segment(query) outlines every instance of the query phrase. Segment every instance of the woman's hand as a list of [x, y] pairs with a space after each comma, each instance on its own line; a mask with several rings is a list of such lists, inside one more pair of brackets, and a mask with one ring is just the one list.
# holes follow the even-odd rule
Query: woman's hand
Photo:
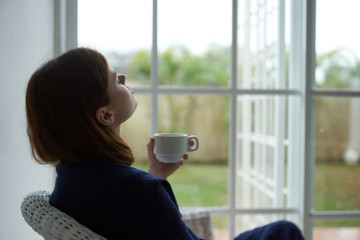
[[[154, 138], [150, 138], [150, 140], [148, 144], [147, 145], [147, 151], [148, 155], [149, 167], [148, 173], [156, 177], [160, 177], [166, 179], [173, 173], [181, 166], [183, 165], [183, 162], [181, 161], [177, 163], [164, 163], [159, 161], [153, 151], [154, 145]], [[188, 155], [186, 153], [183, 157], [184, 161], [188, 159]]]

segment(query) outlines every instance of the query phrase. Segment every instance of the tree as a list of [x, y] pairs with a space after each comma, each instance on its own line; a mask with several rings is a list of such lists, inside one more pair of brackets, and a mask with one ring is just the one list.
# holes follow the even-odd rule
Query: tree
[[319, 56], [317, 60], [317, 68], [316, 73], [317, 87], [322, 88], [332, 88], [343, 89], [360, 88], [360, 62], [358, 58], [354, 52], [348, 49], [336, 49], [326, 53]]

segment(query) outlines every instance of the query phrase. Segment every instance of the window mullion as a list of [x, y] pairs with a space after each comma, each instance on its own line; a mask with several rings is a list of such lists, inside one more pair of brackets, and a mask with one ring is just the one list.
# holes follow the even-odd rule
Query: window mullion
[[[286, 126], [285, 111], [285, 98], [280, 96], [275, 98], [275, 128], [276, 144], [274, 153], [274, 176], [276, 185], [275, 192], [275, 197], [274, 206], [278, 207], [283, 206], [284, 198], [283, 199], [284, 176], [284, 139], [285, 131], [284, 126]], [[277, 55], [277, 78], [279, 79], [277, 82], [277, 88], [285, 88], [286, 65], [285, 60], [285, 0], [279, 0], [278, 5], [278, 32]]]
[[66, 20], [67, 22], [66, 15], [66, 2], [64, 1], [58, 0], [56, 1], [55, 2], [55, 9], [56, 7], [55, 16], [55, 55], [57, 56], [65, 52], [66, 51], [66, 47], [65, 46], [66, 42], [65, 38], [66, 36]]
[[315, 100], [311, 93], [314, 85], [315, 57], [315, 23], [316, 1], [312, 0], [306, 0], [306, 18], [306, 23], [305, 27], [306, 31], [305, 36], [306, 40], [305, 45], [306, 52], [305, 59], [305, 79], [303, 93], [304, 91], [304, 108], [303, 112], [304, 126], [303, 130], [304, 134], [303, 137], [304, 145], [304, 162], [302, 171], [303, 183], [303, 194], [302, 221], [305, 238], [311, 240], [312, 238], [313, 219], [311, 218], [310, 213], [313, 209], [314, 189], [313, 185], [314, 185], [315, 151], [314, 147], [315, 143], [315, 119], [316, 115], [315, 104]]
[[233, 239], [235, 235], [236, 227], [236, 215], [235, 211], [236, 209], [236, 176], [237, 172], [236, 155], [237, 124], [236, 120], [237, 112], [237, 96], [236, 92], [237, 86], [237, 32], [238, 22], [237, 15], [238, 11], [237, 2], [239, 0], [232, 0], [232, 26], [231, 65], [231, 83], [230, 108], [230, 112], [229, 147], [229, 208], [230, 212], [229, 217], [229, 239]]
[[153, 10], [152, 23], [152, 42], [151, 63], [151, 72], [150, 76], [151, 88], [152, 89], [151, 94], [151, 107], [152, 111], [151, 120], [151, 133], [153, 134], [157, 132], [158, 132], [158, 77], [158, 51], [157, 36], [158, 38], [157, 29], [158, 25], [157, 24], [157, 20], [158, 16], [157, 11], [157, 0], [153, 0], [153, 5], [152, 12]]
[[77, 5], [77, 0], [63, 0], [66, 1], [66, 20], [65, 24], [66, 28], [65, 41], [65, 49], [66, 51], [77, 47], [78, 43], [77, 34], [78, 30], [77, 17], [77, 12], [78, 12], [77, 8], [78, 4]]
[[78, 27], [77, 21], [78, 17], [78, 11], [77, 7], [78, 5], [77, 0], [56, 0], [55, 3], [55, 37], [55, 55], [59, 55], [64, 53], [69, 50], [78, 46], [78, 41], [77, 37]]

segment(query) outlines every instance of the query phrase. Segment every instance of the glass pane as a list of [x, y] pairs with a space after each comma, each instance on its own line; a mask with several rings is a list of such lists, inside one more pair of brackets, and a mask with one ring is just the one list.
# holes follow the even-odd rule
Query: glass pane
[[360, 167], [359, 163], [360, 141], [360, 127], [359, 123], [360, 111], [360, 98], [318, 98], [316, 101], [316, 157], [315, 180], [315, 197], [314, 208], [318, 211], [333, 211], [360, 210], [360, 192], [355, 190], [360, 188]]
[[[150, 131], [151, 127], [151, 108], [150, 104], [151, 100], [150, 96], [146, 95], [136, 95], [138, 106], [133, 116], [121, 126], [121, 137], [128, 143], [132, 150], [135, 157], [135, 163], [144, 164], [146, 165], [145, 167], [140, 166], [138, 167], [147, 171], [147, 149], [146, 146], [149, 140], [151, 135]], [[137, 165], [134, 166], [137, 167]]]
[[316, 34], [316, 49], [317, 57], [316, 80], [316, 86], [320, 88], [343, 89], [360, 89], [360, 32], [355, 30], [360, 19], [358, 12], [360, 8], [360, 2], [351, 0], [338, 1], [336, 0], [317, 0]]
[[240, 207], [279, 207], [294, 206], [297, 196], [296, 190], [299, 182], [297, 171], [300, 156], [297, 154], [299, 146], [298, 141], [298, 134], [292, 131], [295, 125], [297, 129], [299, 118], [293, 116], [295, 107], [300, 103], [298, 97], [264, 96], [241, 96], [237, 98], [238, 103], [236, 157], [238, 170], [237, 173], [237, 205]]
[[150, 83], [150, 55], [152, 35], [152, 1], [144, 0], [134, 0], [130, 1], [124, 0], [78, 0], [78, 46], [95, 48], [106, 56], [111, 66], [119, 73], [123, 73], [127, 75], [127, 79], [132, 82], [132, 86], [148, 86]]
[[314, 221], [313, 238], [315, 240], [336, 240], [341, 239], [352, 240], [356, 240], [360, 239], [360, 220], [345, 220], [331, 221], [327, 220], [329, 221]]
[[[261, 0], [257, 1], [245, 0], [238, 0], [238, 51], [237, 55], [238, 71], [238, 88], [265, 89], [283, 89], [289, 87], [288, 78], [288, 61], [290, 41], [289, 35], [290, 15], [289, 1]], [[283, 23], [278, 19], [284, 19]], [[283, 1], [284, 5], [280, 5]]]
[[165, 95], [159, 96], [159, 132], [185, 133], [199, 137], [199, 148], [196, 152], [189, 153], [189, 160], [186, 161], [183, 167], [169, 178], [172, 185], [180, 207], [195, 206], [223, 206], [228, 204], [228, 145], [229, 101], [227, 96], [221, 96]]
[[230, 55], [231, 33], [231, 0], [198, 0], [194, 1], [190, 0], [158, 0], [158, 37], [159, 59], [159, 81], [160, 85], [177, 86], [222, 87], [229, 86], [230, 72]]

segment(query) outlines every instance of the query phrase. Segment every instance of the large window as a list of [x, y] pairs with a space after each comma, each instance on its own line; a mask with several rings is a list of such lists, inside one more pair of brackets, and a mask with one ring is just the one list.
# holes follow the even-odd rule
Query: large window
[[217, 240], [230, 239], [242, 231], [279, 219], [292, 220], [301, 227], [307, 239], [330, 239], [345, 233], [356, 240], [360, 230], [360, 195], [357, 190], [359, 179], [360, 126], [358, 120], [360, 112], [360, 63], [359, 36], [355, 26], [359, 4], [349, 0], [338, 1], [322, 0], [315, 1], [281, 0], [198, 0], [194, 1], [186, 0], [79, 0], [66, 2], [76, 7], [76, 12], [63, 5], [59, 5], [59, 26], [61, 22], [61, 14], [67, 14], [66, 31], [59, 27], [60, 36], [67, 46], [77, 45], [95, 48], [104, 53], [112, 66], [118, 71], [127, 75], [127, 84], [133, 87], [138, 99], [139, 106], [135, 114], [122, 129], [122, 136], [133, 148], [136, 159], [135, 167], [146, 169], [146, 144], [152, 133], [159, 132], [181, 132], [198, 135], [201, 149], [191, 154], [186, 164], [169, 179], [172, 185], [181, 208], [205, 208], [211, 211]]

